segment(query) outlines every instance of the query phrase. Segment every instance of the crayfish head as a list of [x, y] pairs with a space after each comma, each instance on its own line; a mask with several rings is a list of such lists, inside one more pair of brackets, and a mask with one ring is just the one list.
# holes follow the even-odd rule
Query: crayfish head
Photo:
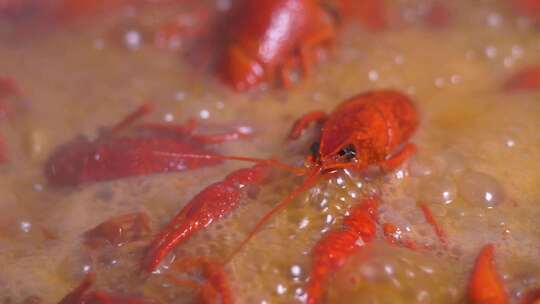
[[85, 168], [92, 146], [88, 141], [80, 139], [59, 147], [51, 156], [45, 164], [44, 174], [50, 184], [58, 186], [73, 186], [80, 183], [80, 177]]
[[330, 171], [355, 166], [358, 161], [358, 157], [357, 148], [353, 144], [349, 144], [342, 147], [335, 152], [330, 154], [324, 155], [320, 150], [320, 142], [314, 142], [311, 147], [310, 154], [308, 157], [308, 162], [313, 166], [319, 166], [325, 171]]

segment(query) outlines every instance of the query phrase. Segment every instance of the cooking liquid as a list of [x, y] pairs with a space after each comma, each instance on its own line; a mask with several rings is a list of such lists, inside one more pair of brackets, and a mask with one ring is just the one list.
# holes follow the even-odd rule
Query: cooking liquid
[[[88, 271], [99, 275], [95, 288], [121, 294], [142, 295], [168, 303], [192, 303], [197, 296], [188, 288], [171, 285], [163, 275], [172, 259], [204, 255], [223, 262], [261, 217], [302, 180], [276, 170], [271, 181], [244, 198], [240, 208], [176, 248], [151, 277], [140, 272], [140, 262], [151, 237], [124, 246], [92, 251], [83, 245], [82, 234], [107, 219], [130, 212], [143, 211], [150, 215], [153, 234], [158, 232], [198, 191], [235, 169], [250, 165], [229, 160], [222, 165], [184, 172], [150, 175], [64, 188], [49, 186], [43, 176], [44, 163], [55, 148], [79, 135], [96, 138], [101, 127], [111, 126], [146, 100], [154, 101], [156, 111], [144, 118], [145, 122], [180, 123], [194, 116], [208, 132], [219, 131], [221, 127], [248, 126], [254, 131], [254, 139], [208, 146], [217, 153], [278, 159], [299, 166], [318, 133], [312, 129], [297, 143], [284, 140], [293, 120], [312, 110], [332, 111], [341, 101], [356, 94], [379, 88], [396, 88], [412, 98], [422, 121], [413, 141], [419, 152], [399, 169], [384, 176], [347, 171], [321, 181], [277, 215], [225, 266], [237, 303], [291, 303], [305, 300], [304, 287], [311, 268], [310, 250], [326, 231], [339, 228], [344, 214], [363, 197], [377, 193], [382, 199], [380, 220], [399, 226], [403, 236], [433, 249], [414, 251], [390, 245], [381, 237], [352, 256], [329, 280], [324, 294], [329, 303], [465, 303], [467, 279], [479, 247], [489, 242], [496, 244], [497, 267], [514, 302], [523, 290], [540, 285], [538, 218], [540, 214], [540, 96], [537, 92], [511, 93], [502, 90], [503, 83], [520, 67], [540, 63], [538, 31], [532, 22], [515, 14], [506, 1], [445, 1], [452, 14], [448, 25], [436, 29], [425, 24], [423, 16], [432, 3], [424, 1], [394, 1], [391, 6], [395, 12], [390, 29], [372, 33], [355, 24], [346, 25], [323, 61], [315, 66], [312, 74], [287, 90], [271, 86], [238, 95], [217, 81], [211, 70], [191, 63], [184, 51], [201, 45], [179, 44], [174, 50], [160, 49], [154, 43], [152, 32], [164, 21], [183, 14], [189, 17], [187, 4], [123, 8], [70, 22], [49, 25], [0, 19], [0, 74], [16, 79], [24, 95], [11, 101], [16, 105], [15, 115], [2, 120], [0, 130], [7, 144], [9, 161], [0, 167], [0, 303], [23, 303], [34, 297], [44, 303], [55, 303], [78, 284]], [[416, 203], [425, 202], [447, 234], [447, 247], [443, 246]], [[188, 278], [201, 279], [193, 272]]]

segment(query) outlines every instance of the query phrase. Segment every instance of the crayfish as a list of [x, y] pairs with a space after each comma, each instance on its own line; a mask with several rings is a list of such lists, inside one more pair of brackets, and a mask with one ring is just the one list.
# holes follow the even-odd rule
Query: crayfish
[[[81, 148], [70, 149], [62, 148], [56, 154], [65, 156], [50, 159], [47, 171], [59, 174], [51, 169], [51, 162], [57, 166], [65, 163], [69, 168], [74, 165], [67, 162], [69, 153], [75, 155], [84, 170], [62, 170], [63, 181], [73, 184], [95, 180], [104, 180], [132, 175], [156, 173], [166, 171], [169, 167], [144, 166], [140, 164], [164, 164], [152, 158], [148, 160], [142, 157], [156, 152], [163, 153], [170, 160], [187, 163], [198, 161], [206, 165], [228, 160], [252, 162], [254, 166], [233, 171], [222, 180], [208, 186], [188, 202], [180, 212], [155, 237], [142, 261], [144, 271], [153, 272], [169, 252], [198, 232], [234, 211], [240, 204], [249, 185], [260, 185], [268, 182], [270, 169], [279, 168], [305, 177], [302, 183], [257, 222], [255, 226], [233, 253], [232, 257], [278, 212], [289, 205], [297, 196], [317, 183], [321, 177], [332, 175], [336, 170], [347, 169], [362, 171], [374, 165], [384, 170], [392, 170], [405, 161], [415, 150], [415, 146], [408, 142], [418, 126], [417, 112], [409, 98], [399, 92], [391, 90], [380, 90], [357, 95], [343, 102], [330, 115], [320, 111], [308, 113], [295, 122], [288, 136], [289, 140], [297, 140], [312, 123], [320, 124], [320, 139], [313, 144], [303, 167], [296, 167], [271, 159], [261, 159], [238, 156], [222, 156], [183, 148], [167, 150], [174, 146], [162, 146], [157, 150], [153, 144], [151, 152], [134, 152], [136, 156], [124, 155], [119, 167], [113, 162], [119, 159], [106, 154], [100, 159], [106, 162], [97, 169], [89, 164], [106, 149], [118, 154], [126, 151], [110, 149], [132, 140], [147, 149], [147, 141], [168, 142], [183, 142], [184, 139], [132, 137], [103, 137], [94, 142], [85, 141]], [[376, 219], [376, 200], [369, 207], [358, 212], [360, 219], [351, 217], [345, 221], [345, 228], [350, 235], [359, 233], [367, 242], [370, 237], [371, 221]], [[232, 297], [225, 287], [225, 281], [221, 275], [214, 278], [220, 282], [213, 282], [215, 264], [194, 257], [194, 263], [188, 263], [188, 267], [195, 265], [202, 267], [204, 275], [209, 277], [208, 281], [221, 296], [223, 302]], [[182, 134], [189, 134], [186, 140], [197, 140], [197, 136], [185, 131], [187, 126], [174, 128], [147, 124], [142, 129], [178, 136], [180, 128]], [[149, 110], [143, 106], [109, 131], [114, 135], [137, 119]], [[318, 287], [308, 287], [316, 298], [325, 275], [332, 269], [330, 264], [313, 268], [325, 268], [319, 279]], [[333, 249], [319, 244], [314, 251], [324, 256], [324, 248]], [[209, 293], [204, 293], [208, 286], [199, 288], [201, 298], [208, 297]], [[117, 239], [114, 235], [104, 240], [114, 244]], [[106, 172], [107, 166], [112, 166], [113, 173]], [[99, 226], [91, 231], [104, 230]], [[210, 137], [202, 137], [207, 143]], [[127, 222], [131, 226], [132, 215]], [[120, 226], [125, 225], [122, 217]], [[320, 260], [315, 252], [315, 260]], [[345, 258], [348, 252], [343, 252]]]
[[130, 213], [118, 216], [110, 219], [85, 232], [84, 235], [84, 242], [86, 246], [92, 249], [98, 249], [108, 245], [117, 246], [121, 246], [124, 244], [139, 240], [151, 232], [150, 225], [150, 220], [147, 214], [142, 212], [138, 212], [134, 213]]
[[509, 303], [508, 295], [502, 282], [502, 280], [496, 269], [494, 259], [494, 252], [495, 248], [493, 244], [486, 244], [480, 251], [475, 262], [474, 268], [471, 274], [468, 289], [468, 293], [471, 303], [480, 304], [504, 304]]
[[188, 153], [205, 155], [211, 152], [202, 145], [218, 143], [225, 141], [246, 138], [251, 134], [240, 129], [232, 132], [213, 135], [204, 135], [194, 134], [197, 123], [193, 119], [182, 125], [144, 124], [135, 129], [134, 134], [119, 136], [123, 132], [142, 116], [151, 111], [151, 104], [145, 104], [108, 130], [97, 139], [92, 141], [84, 138], [78, 138], [58, 148], [48, 160], [45, 166], [45, 175], [51, 184], [59, 186], [72, 186], [87, 182], [112, 180], [124, 177], [147, 174], [189, 170], [218, 164], [222, 161], [217, 158], [210, 159], [178, 157], [179, 154]]
[[[178, 277], [171, 273], [167, 273], [167, 277], [171, 283], [181, 286], [188, 287], [195, 290], [198, 294], [199, 303], [206, 304], [210, 304], [219, 302], [225, 304], [232, 304], [234, 301], [225, 272], [219, 264], [203, 257], [193, 258], [188, 257], [176, 261], [171, 266], [171, 270], [177, 272], [184, 272], [196, 268], [200, 268], [205, 279], [203, 282], [189, 280]], [[57, 304], [157, 304], [161, 302], [153, 298], [152, 299], [144, 297], [113, 294], [105, 291], [90, 291], [96, 280], [96, 275], [90, 272], [77, 287], [61, 299]]]
[[322, 294], [322, 285], [326, 280], [329, 273], [334, 271], [342, 265], [345, 259], [349, 256], [356, 250], [362, 247], [374, 238], [376, 230], [376, 223], [378, 215], [378, 207], [379, 201], [375, 198], [367, 198], [358, 205], [353, 208], [348, 216], [343, 219], [343, 228], [326, 234], [316, 245], [312, 250], [312, 268], [310, 277], [306, 288], [307, 304], [313, 304], [318, 302]]
[[[277, 167], [306, 176], [303, 182], [262, 218], [258, 222], [248, 236], [238, 248], [240, 248], [278, 212], [290, 204], [299, 194], [313, 186], [321, 176], [346, 168], [361, 171], [372, 165], [376, 165], [387, 171], [397, 167], [415, 151], [414, 145], [407, 142], [417, 128], [418, 123], [417, 112], [408, 97], [396, 91], [388, 90], [380, 90], [366, 93], [353, 97], [339, 105], [335, 111], [328, 115], [320, 111], [310, 113], [297, 120], [289, 134], [289, 139], [299, 138], [305, 129], [313, 122], [322, 123], [320, 141], [313, 144], [312, 152], [306, 157], [306, 166], [302, 168], [292, 167], [274, 160], [258, 160], [245, 158], [244, 160], [256, 162], [255, 166], [232, 172], [222, 180], [205, 188], [189, 202], [155, 238], [143, 260], [142, 267], [149, 272], [153, 271], [161, 261], [172, 249], [188, 239], [195, 233], [224, 217], [238, 207], [247, 185], [258, 185], [267, 181], [268, 172], [271, 167]], [[177, 157], [214, 159], [214, 155], [194, 155], [184, 154]], [[243, 160], [239, 156], [228, 159]], [[218, 160], [228, 158], [223, 156], [217, 156]]]
[[96, 291], [88, 292], [96, 280], [94, 273], [89, 273], [84, 279], [77, 288], [76, 288], [59, 301], [58, 304], [131, 304], [151, 304], [156, 302], [136, 297], [120, 295], [114, 295], [101, 291]]
[[290, 72], [299, 62], [302, 71], [305, 75], [309, 74], [319, 47], [332, 41], [336, 35], [341, 17], [354, 12], [362, 22], [372, 29], [381, 29], [385, 23], [382, 14], [382, 1], [378, 0], [355, 1], [347, 0], [324, 1], [310, 0], [244, 0], [233, 11], [226, 25], [226, 33], [224, 46], [218, 60], [217, 71], [218, 76], [222, 82], [232, 87], [237, 91], [244, 91], [252, 88], [264, 81], [274, 81], [277, 76], [285, 87], [291, 86]]

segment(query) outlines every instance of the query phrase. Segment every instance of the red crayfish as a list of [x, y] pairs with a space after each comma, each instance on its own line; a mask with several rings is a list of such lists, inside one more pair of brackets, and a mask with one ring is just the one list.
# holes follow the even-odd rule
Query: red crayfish
[[[407, 142], [417, 128], [418, 123], [417, 112], [408, 97], [396, 91], [388, 90], [380, 90], [358, 95], [342, 103], [329, 115], [319, 111], [310, 113], [299, 119], [294, 125], [289, 135], [289, 139], [297, 139], [312, 122], [322, 123], [320, 142], [313, 144], [311, 154], [306, 158], [306, 168], [296, 168], [271, 160], [251, 160], [259, 163], [251, 168], [238, 170], [230, 174], [223, 180], [208, 186], [191, 200], [155, 238], [143, 262], [143, 268], [148, 271], [153, 271], [161, 261], [173, 248], [189, 238], [198, 231], [225, 216], [238, 206], [246, 185], [255, 185], [264, 182], [269, 168], [273, 166], [278, 166], [300, 174], [307, 175], [304, 181], [260, 220], [238, 249], [242, 247], [275, 213], [284, 208], [299, 194], [315, 184], [321, 175], [343, 168], [348, 168], [362, 171], [372, 164], [385, 169], [392, 169], [399, 165], [415, 150], [414, 145]], [[191, 155], [186, 154], [177, 156], [214, 159], [213, 155]], [[229, 159], [241, 159], [236, 156]], [[219, 160], [225, 158], [218, 155]]]
[[285, 87], [291, 86], [290, 71], [296, 66], [298, 61], [304, 74], [308, 75], [316, 55], [317, 48], [333, 40], [336, 34], [340, 17], [355, 11], [369, 28], [378, 29], [384, 26], [384, 19], [381, 14], [382, 8], [382, 1], [378, 0], [357, 1], [344, 0], [328, 1], [306, 0], [246, 0], [241, 2], [233, 12], [226, 26], [226, 39], [224, 47], [218, 60], [217, 73], [222, 82], [232, 87], [238, 91], [245, 91], [257, 85], [263, 81], [273, 81], [277, 76]]
[[135, 212], [122, 215], [112, 218], [100, 224], [84, 233], [84, 242], [86, 246], [92, 249], [98, 249], [107, 246], [107, 245], [118, 246], [138, 240], [150, 234], [150, 220], [147, 214], [142, 212]]
[[77, 288], [76, 288], [59, 301], [58, 304], [151, 304], [156, 302], [151, 300], [128, 296], [118, 295], [114, 295], [101, 291], [95, 291], [89, 292], [89, 290], [95, 282], [95, 275], [91, 273], [87, 275]]
[[348, 216], [343, 219], [343, 229], [330, 232], [325, 235], [316, 245], [312, 250], [312, 269], [306, 289], [307, 298], [306, 303], [311, 304], [318, 303], [322, 295], [322, 286], [325, 282], [329, 274], [344, 264], [346, 258], [351, 255], [354, 251], [362, 247], [374, 238], [376, 231], [376, 226], [378, 214], [378, 199], [374, 198], [367, 198], [358, 205], [353, 208]]
[[[379, 198], [373, 197], [369, 197], [364, 199], [357, 205], [353, 207], [349, 213], [343, 220], [343, 227], [339, 230], [330, 231], [322, 237], [312, 249], [312, 262], [311, 273], [309, 277], [305, 292], [306, 298], [306, 303], [311, 304], [319, 303], [323, 295], [323, 288], [330, 274], [343, 266], [349, 256], [353, 254], [358, 250], [364, 247], [375, 238], [377, 225], [382, 224], [384, 238], [388, 242], [393, 245], [401, 246], [415, 251], [421, 247], [411, 239], [403, 239], [400, 229], [395, 225], [391, 223], [381, 223], [378, 216]], [[422, 211], [426, 220], [433, 228], [435, 233], [439, 238], [444, 247], [446, 247], [445, 233], [439, 225], [432, 214], [428, 206], [420, 203], [419, 207]]]
[[501, 278], [496, 269], [494, 258], [494, 252], [495, 248], [493, 244], [486, 244], [480, 251], [476, 260], [475, 265], [470, 278], [468, 289], [468, 293], [471, 303], [478, 304], [504, 304], [509, 303], [508, 295], [502, 282]]
[[145, 104], [122, 121], [93, 141], [80, 138], [59, 147], [48, 160], [45, 166], [45, 175], [51, 184], [60, 186], [65, 185], [72, 186], [87, 182], [111, 180], [131, 176], [174, 171], [182, 171], [220, 164], [221, 160], [216, 157], [212, 159], [178, 157], [182, 153], [205, 154], [211, 153], [201, 145], [249, 137], [249, 133], [240, 130], [227, 133], [212, 135], [202, 135], [194, 134], [196, 123], [193, 119], [183, 125], [173, 126], [157, 124], [144, 124], [135, 130], [135, 134], [120, 136], [132, 123], [151, 110], [150, 104]]

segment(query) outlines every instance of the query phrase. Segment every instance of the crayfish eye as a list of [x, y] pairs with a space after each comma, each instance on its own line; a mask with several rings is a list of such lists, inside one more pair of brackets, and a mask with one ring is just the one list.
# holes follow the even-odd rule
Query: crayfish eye
[[356, 151], [354, 146], [352, 145], [348, 145], [339, 151], [339, 155], [343, 158], [347, 160], [350, 160], [356, 157]]
[[318, 159], [319, 154], [320, 144], [319, 142], [314, 142], [311, 146], [310, 148], [310, 152], [314, 159]]

